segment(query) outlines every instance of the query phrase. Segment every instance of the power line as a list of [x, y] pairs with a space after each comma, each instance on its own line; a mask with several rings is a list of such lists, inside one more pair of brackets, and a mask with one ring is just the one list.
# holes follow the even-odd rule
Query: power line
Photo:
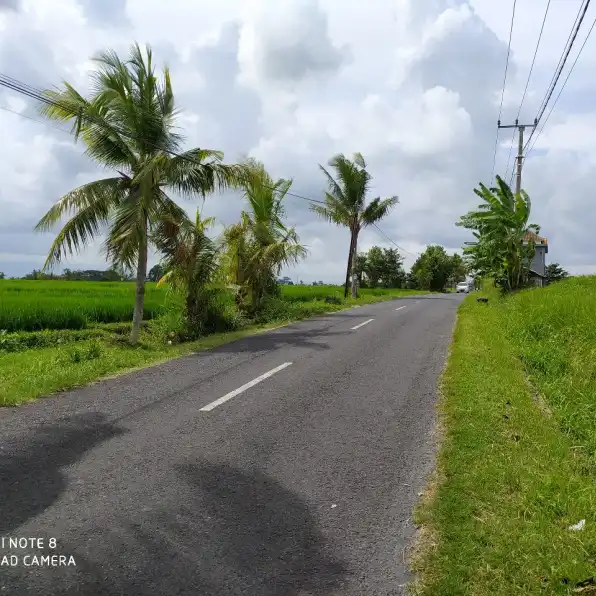
[[532, 61], [526, 83], [517, 115], [518, 120], [519, 119], [531, 78], [537, 55], [544, 29], [551, 2], [551, 0], [548, 0], [545, 11], [542, 23], [537, 42]]
[[[576, 18], [575, 27], [570, 35], [562, 56], [550, 86], [542, 103], [536, 121], [540, 122], [556, 86], [573, 46], [591, 0], [584, 0], [583, 8], [581, 5], [578, 13], [578, 17]], [[534, 128], [524, 146], [524, 152], [533, 138], [536, 128]]]
[[71, 131], [65, 129], [60, 127], [51, 125], [47, 122], [32, 117], [15, 110], [13, 110], [5, 106], [0, 105], [0, 109], [13, 114], [29, 120], [49, 127], [60, 132], [65, 133], [72, 136]]
[[[42, 103], [53, 106], [69, 110], [69, 108], [44, 96], [40, 91], [13, 78], [0, 73], [0, 85], [22, 94]], [[134, 140], [141, 140], [159, 150], [194, 164], [200, 163], [189, 157], [167, 148], [160, 147], [158, 144], [134, 135], [117, 127], [113, 127], [114, 132]], [[304, 196], [293, 192], [287, 191], [287, 195], [314, 203], [327, 204], [323, 201]], [[15, 111], [2, 107], [6, 111], [20, 115], [26, 118], [44, 124], [48, 124], [40, 120], [35, 119]], [[87, 120], [102, 127], [102, 122], [86, 116]], [[70, 131], [56, 127], [50, 126], [50, 127], [72, 135], [75, 134]], [[264, 185], [267, 188], [274, 190], [276, 188]]]
[[417, 255], [401, 247], [395, 242], [375, 223], [373, 223], [373, 225], [378, 231], [381, 235], [385, 237], [389, 242], [395, 246], [400, 250], [414, 257], [418, 256]]
[[534, 140], [531, 147], [526, 153], [525, 158], [527, 158], [529, 154], [533, 149], [537, 141], [545, 127], [570, 77], [586, 44], [596, 24], [596, 18], [595, 18], [573, 63], [549, 111], [543, 124]]
[[[505, 66], [500, 104], [498, 116], [498, 123], [501, 118], [505, 91], [508, 68], [511, 46], [512, 36], [515, 14], [516, 4], [517, 0], [513, 0], [512, 14], [509, 35], [508, 47]], [[494, 177], [496, 162], [496, 157], [498, 145], [499, 129], [497, 126], [496, 138], [495, 141], [491, 179]]]
[[[38, 101], [58, 107], [66, 107], [57, 102], [53, 101], [46, 97], [38, 90], [33, 87], [0, 73], [0, 86], [4, 86]], [[149, 145], [153, 145], [157, 149], [162, 150], [167, 153], [194, 163], [199, 163], [195, 160], [180, 154], [172, 150], [160, 148], [159, 145], [137, 137], [126, 131], [115, 129], [115, 131], [129, 138], [146, 141]], [[50, 127], [72, 136], [75, 133], [62, 128], [51, 126], [46, 122], [31, 117], [0, 105], [1, 109]], [[286, 194], [293, 197], [313, 203], [326, 205], [325, 201], [323, 201], [288, 191]], [[417, 256], [412, 253], [402, 248], [396, 243], [375, 224], [374, 225], [378, 231], [390, 242], [402, 251], [413, 256]], [[102, 126], [102, 121], [96, 122], [92, 119], [88, 118], [91, 122]], [[265, 185], [265, 187], [275, 190], [275, 188]]]
[[[532, 74], [544, 29], [550, 6], [552, 0], [547, 0], [545, 11], [535, 49], [522, 97], [517, 113], [516, 120], [519, 120], [521, 112], [527, 93]], [[512, 136], [505, 174], [506, 179], [508, 171], [514, 144], [515, 136], [515, 129]], [[511, 181], [513, 180], [514, 170], [512, 170]]]

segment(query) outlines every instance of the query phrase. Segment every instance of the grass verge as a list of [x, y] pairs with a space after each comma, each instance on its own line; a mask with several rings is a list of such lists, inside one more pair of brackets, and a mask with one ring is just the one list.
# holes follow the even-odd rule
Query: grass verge
[[319, 300], [286, 303], [282, 301], [267, 315], [266, 319], [237, 331], [212, 334], [192, 342], [170, 345], [157, 339], [147, 330], [143, 331], [141, 344], [135, 348], [127, 345], [123, 325], [119, 325], [118, 333], [108, 325], [82, 332], [71, 331], [49, 332], [40, 332], [36, 334], [14, 334], [3, 336], [6, 343], [5, 349], [0, 351], [0, 406], [15, 406], [39, 397], [80, 386], [105, 377], [152, 365], [193, 352], [206, 350], [253, 334], [257, 332], [314, 316], [423, 292], [405, 291], [388, 291], [383, 294], [362, 296], [355, 300], [350, 299], [342, 304], [328, 304]]
[[[433, 596], [496, 596], [589, 593], [595, 586], [577, 584], [593, 576], [596, 565], [596, 487], [594, 483], [595, 417], [586, 415], [586, 407], [596, 394], [594, 367], [580, 369], [593, 349], [594, 320], [588, 330], [582, 327], [596, 315], [593, 305], [596, 285], [592, 279], [592, 294], [577, 286], [560, 284], [521, 293], [504, 301], [492, 295], [489, 304], [479, 304], [470, 296], [460, 307], [451, 353], [443, 376], [440, 409], [441, 425], [445, 430], [437, 464], [437, 472], [415, 516], [422, 529], [411, 566], [418, 579], [412, 587], [413, 594]], [[584, 518], [585, 529], [573, 532], [567, 528]], [[584, 398], [573, 398], [578, 385], [584, 389]]]

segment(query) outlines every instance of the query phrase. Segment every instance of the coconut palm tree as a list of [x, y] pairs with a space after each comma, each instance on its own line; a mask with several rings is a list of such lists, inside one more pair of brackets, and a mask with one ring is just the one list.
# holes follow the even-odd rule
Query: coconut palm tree
[[350, 274], [352, 272], [352, 297], [357, 297], [357, 283], [356, 258], [358, 236], [362, 228], [374, 224], [384, 218], [399, 201], [397, 195], [384, 199], [376, 198], [366, 205], [367, 194], [370, 188], [371, 176], [366, 169], [367, 165], [361, 153], [355, 153], [351, 161], [342, 154], [335, 155], [328, 163], [336, 171], [336, 179], [323, 166], [319, 165], [327, 180], [329, 189], [325, 196], [325, 205], [312, 205], [311, 208], [316, 214], [334, 224], [348, 228], [350, 232], [350, 245], [348, 257], [344, 295], [347, 299]]
[[278, 179], [274, 181], [267, 172], [262, 164], [254, 160], [250, 160], [245, 164], [246, 172], [244, 187], [244, 196], [248, 204], [248, 209], [243, 211], [240, 222], [227, 228], [224, 233], [224, 240], [227, 247], [224, 260], [224, 270], [228, 280], [239, 290], [240, 302], [249, 299], [253, 311], [257, 311], [262, 304], [263, 299], [278, 292], [277, 279], [282, 267], [294, 264], [306, 256], [307, 250], [300, 242], [295, 229], [286, 227], [283, 221], [285, 214], [283, 201], [292, 184], [291, 180]]
[[496, 187], [489, 188], [481, 183], [474, 191], [483, 201], [475, 211], [471, 211], [464, 215], [456, 225], [472, 230], [476, 241], [467, 243], [464, 251], [471, 269], [482, 275], [491, 275], [504, 291], [510, 291], [521, 287], [525, 282], [534, 250], [533, 242], [524, 243], [524, 239], [528, 233], [539, 233], [539, 225], [529, 223], [531, 208], [530, 198], [524, 190], [514, 193], [509, 186], [500, 176], [496, 176]]
[[66, 215], [72, 215], [53, 242], [45, 265], [48, 269], [67, 255], [74, 253], [103, 232], [107, 232], [104, 248], [108, 258], [113, 263], [136, 269], [136, 295], [131, 336], [131, 343], [138, 342], [143, 314], [148, 251], [152, 231], [160, 220], [182, 221], [186, 214], [167, 193], [172, 191], [186, 197], [199, 196], [203, 198], [210, 192], [239, 184], [243, 170], [240, 166], [224, 165], [222, 152], [196, 148], [180, 153], [183, 139], [174, 128], [177, 113], [169, 71], [165, 67], [161, 77], [156, 75], [150, 47], [144, 51], [135, 43], [127, 60], [123, 61], [110, 49], [93, 59], [98, 67], [94, 74], [91, 96], [85, 97], [67, 82], [62, 89], [46, 91], [42, 113], [52, 120], [73, 122], [73, 133], [85, 143], [87, 155], [106, 168], [115, 170], [118, 175], [88, 183], [67, 193], [45, 215], [35, 228], [48, 231]]
[[185, 294], [186, 312], [189, 322], [200, 332], [204, 319], [204, 312], [202, 308], [207, 300], [208, 286], [214, 280], [218, 267], [219, 246], [207, 235], [208, 229], [216, 222], [214, 217], [202, 219], [198, 208], [194, 221], [186, 215], [179, 219], [164, 219], [157, 226], [152, 238], [153, 243], [164, 256], [160, 264], [166, 274], [159, 280], [158, 286], [168, 283]]

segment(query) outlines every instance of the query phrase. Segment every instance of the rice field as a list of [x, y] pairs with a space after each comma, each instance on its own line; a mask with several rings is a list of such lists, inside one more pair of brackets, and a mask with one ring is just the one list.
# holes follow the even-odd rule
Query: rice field
[[[95, 324], [127, 322], [132, 321], [134, 302], [135, 282], [98, 282], [51, 280], [0, 280], [0, 331], [13, 332], [69, 329], [76, 330], [84, 329]], [[322, 286], [282, 286], [281, 291], [283, 300], [291, 303], [321, 301], [330, 296], [343, 297], [343, 287], [330, 285]], [[167, 298], [167, 288], [157, 289], [155, 284], [148, 282], [146, 289], [145, 310], [144, 315], [145, 319], [152, 319], [165, 311]], [[360, 289], [362, 296], [381, 296], [400, 292], [399, 290], [369, 289]]]
[[[48, 329], [83, 329], [93, 323], [111, 323], [132, 321], [135, 289], [134, 283], [120, 282], [99, 282], [48, 280], [0, 280], [0, 330], [12, 331], [34, 331]], [[155, 284], [148, 283], [146, 288], [145, 319], [151, 319], [163, 312], [166, 300], [166, 289], [156, 289]]]

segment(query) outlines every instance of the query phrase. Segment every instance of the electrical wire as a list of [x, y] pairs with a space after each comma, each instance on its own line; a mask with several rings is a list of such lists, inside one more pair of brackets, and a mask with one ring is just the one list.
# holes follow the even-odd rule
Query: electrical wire
[[[0, 73], [0, 85], [27, 96], [37, 101], [58, 107], [66, 107], [57, 102], [51, 100], [43, 95], [41, 91], [4, 74]], [[46, 122], [31, 117], [0, 105], [0, 109], [28, 119], [48, 126], [61, 132], [73, 135], [73, 132], [62, 128], [51, 126]], [[197, 163], [197, 161], [168, 149], [162, 149], [157, 144], [144, 140], [150, 145], [171, 155], [184, 159], [193, 163]], [[326, 205], [325, 201], [323, 201], [288, 191], [286, 195], [313, 203]], [[374, 224], [377, 230], [391, 243], [404, 252], [413, 256], [417, 256], [412, 253], [402, 248], [383, 232], [377, 224]], [[116, 128], [114, 130], [123, 136], [134, 139], [140, 139], [127, 131], [120, 130]], [[95, 123], [101, 126], [102, 122], [88, 117], [91, 123]], [[268, 188], [275, 190], [274, 187], [265, 186]]]
[[547, 115], [545, 120], [529, 150], [527, 151], [524, 159], [528, 157], [545, 127], [567, 83], [589, 38], [596, 24], [596, 18], [595, 18], [573, 63]]
[[381, 230], [379, 226], [375, 223], [373, 223], [373, 225], [383, 237], [396, 247], [401, 251], [410, 255], [413, 257], [419, 256], [418, 255], [406, 250], [400, 246], [389, 237], [386, 233]]
[[[504, 94], [506, 86], [506, 82], [510, 55], [513, 28], [515, 16], [516, 4], [517, 0], [513, 0], [512, 14], [510, 26], [508, 46], [503, 81], [501, 97], [498, 118], [498, 125], [500, 122], [504, 98]], [[498, 146], [499, 132], [499, 127], [497, 124], [497, 129], [494, 148], [493, 162], [491, 180], [494, 177], [495, 171], [497, 150]]]
[[[535, 49], [528, 75], [520, 104], [517, 113], [516, 120], [519, 121], [523, 105], [527, 94], [536, 59], [544, 29], [550, 6], [552, 0], [547, 0], [545, 11]], [[512, 136], [508, 158], [505, 173], [505, 180], [507, 177], [507, 173], [509, 169], [509, 164], [511, 160], [515, 137], [515, 128], [512, 135]], [[511, 179], [513, 179], [513, 170]]]
[[[574, 44], [578, 33], [583, 21], [591, 0], [584, 0], [584, 4], [579, 9], [575, 24], [575, 28], [573, 29], [561, 59], [560, 60], [551, 84], [543, 101], [536, 120], [537, 124], [541, 122], [542, 117], [551, 98], [557, 83], [568, 58], [571, 50]], [[523, 148], [524, 153], [529, 145], [537, 128], [534, 128]]]
[[[13, 78], [0, 73], [0, 85], [22, 94], [47, 105], [66, 108], [67, 107], [44, 96], [40, 91]], [[161, 147], [156, 143], [143, 139], [117, 127], [112, 127], [114, 131], [123, 136], [135, 140], [140, 140], [145, 141], [148, 145], [171, 155], [177, 157], [194, 164], [199, 163], [193, 159], [170, 149]], [[304, 196], [288, 191], [287, 195], [314, 203], [323, 204], [327, 204], [323, 201]], [[43, 121], [35, 119], [4, 107], [2, 109], [22, 116], [31, 120], [43, 123]], [[86, 116], [87, 120], [102, 127], [102, 121]], [[73, 133], [64, 129], [60, 129], [56, 127], [51, 127], [72, 135]], [[267, 186], [265, 187], [275, 190], [275, 188]]]

